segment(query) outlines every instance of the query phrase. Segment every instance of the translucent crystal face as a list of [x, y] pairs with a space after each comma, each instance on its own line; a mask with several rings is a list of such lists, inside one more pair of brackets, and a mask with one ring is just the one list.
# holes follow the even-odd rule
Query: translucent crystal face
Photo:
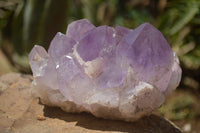
[[149, 23], [145, 23], [133, 30], [119, 26], [114, 28], [107, 26], [102, 26], [96, 27], [87, 20], [83, 19], [70, 23], [69, 25], [66, 34], [58, 33], [56, 34], [51, 43], [47, 54], [43, 47], [39, 46], [35, 46], [29, 55], [30, 64], [33, 72], [34, 80], [34, 85], [44, 103], [56, 106], [60, 106], [63, 110], [70, 112], [77, 112], [86, 111], [91, 113], [98, 117], [117, 119], [121, 119], [129, 121], [135, 120], [149, 113], [160, 106], [164, 102], [165, 96], [177, 87], [181, 78], [181, 70], [179, 66], [178, 58], [172, 50], [160, 31], [159, 31]]

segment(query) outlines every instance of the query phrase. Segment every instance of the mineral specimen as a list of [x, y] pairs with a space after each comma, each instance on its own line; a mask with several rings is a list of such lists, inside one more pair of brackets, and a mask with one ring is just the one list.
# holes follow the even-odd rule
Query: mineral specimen
[[96, 27], [87, 20], [83, 19], [69, 23], [66, 34], [58, 33], [51, 42], [49, 49], [47, 53], [43, 47], [36, 45], [32, 50], [29, 55], [30, 64], [32, 69], [34, 78], [33, 85], [35, 92], [44, 104], [61, 107], [64, 111], [71, 112], [90, 112], [95, 116], [110, 119], [116, 119], [128, 121], [134, 121], [145, 115], [149, 114], [160, 106], [164, 101], [166, 96], [174, 90], [179, 84], [181, 77], [181, 69], [179, 66], [179, 61], [176, 55], [172, 50], [160, 31], [159, 31], [149, 23], [145, 23], [133, 30], [119, 26], [114, 28], [107, 26], [102, 26]]

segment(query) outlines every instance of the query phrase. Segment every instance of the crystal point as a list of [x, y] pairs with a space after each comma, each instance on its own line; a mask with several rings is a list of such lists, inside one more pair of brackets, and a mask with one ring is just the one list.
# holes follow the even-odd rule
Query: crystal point
[[[159, 89], [164, 92], [167, 87], [170, 79], [171, 73], [172, 72], [168, 71], [172, 66], [173, 58], [173, 52], [170, 47], [169, 45], [161, 33], [154, 27], [148, 23], [144, 23], [137, 28], [126, 36], [125, 39], [129, 45], [129, 47], [127, 50], [127, 56], [129, 59], [132, 66], [135, 71], [135, 75], [136, 79], [145, 81], [149, 83], [153, 84]], [[158, 83], [160, 79], [162, 83]]]
[[61, 33], [57, 33], [50, 45], [48, 52], [41, 46], [35, 46], [30, 53], [29, 56], [30, 63], [34, 78], [33, 85], [38, 95], [43, 103], [52, 106], [57, 106], [68, 112], [91, 112], [94, 116], [109, 119], [116, 119], [128, 121], [134, 121], [145, 115], [149, 114], [160, 106], [164, 101], [166, 96], [172, 92], [178, 85], [181, 79], [181, 70], [178, 58], [172, 50], [161, 32], [149, 23], [145, 23], [141, 25], [134, 30], [119, 26], [114, 28], [107, 26], [102, 26], [96, 27], [87, 20], [86, 19], [82, 19], [69, 24], [66, 35]]
[[76, 41], [74, 41], [74, 40], [59, 32], [55, 35], [55, 36], [51, 42], [50, 46], [48, 50], [49, 55], [53, 58], [55, 62], [59, 62], [58, 61], [62, 56], [66, 56], [65, 55], [73, 52], [73, 48], [76, 43]]
[[68, 28], [66, 34], [68, 36], [76, 41], [78, 41], [89, 31], [95, 28], [96, 27], [92, 24], [86, 19], [80, 19], [82, 20], [75, 21], [68, 25]]

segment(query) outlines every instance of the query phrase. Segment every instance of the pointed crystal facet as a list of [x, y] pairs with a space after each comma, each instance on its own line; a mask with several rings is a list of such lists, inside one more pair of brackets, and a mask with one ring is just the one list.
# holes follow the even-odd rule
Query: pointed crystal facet
[[78, 41], [89, 31], [95, 28], [96, 27], [92, 24], [86, 19], [82, 19], [77, 21], [71, 23], [71, 24], [68, 25], [68, 28], [66, 34], [68, 36], [76, 41]]
[[124, 27], [118, 26], [115, 27], [116, 32], [115, 37], [116, 35], [116, 43], [118, 44], [124, 36], [128, 34], [128, 33], [132, 31], [132, 30]]
[[[128, 34], [124, 39], [127, 48], [126, 48], [124, 53], [127, 57], [127, 58], [130, 62], [131, 66], [133, 67], [135, 78], [140, 81], [144, 81], [153, 84], [158, 88], [164, 92], [167, 87], [170, 79], [171, 73], [172, 72], [168, 70], [172, 67], [173, 54], [172, 50], [163, 36], [158, 30], [151, 25], [147, 23], [141, 25], [133, 31]], [[118, 45], [124, 45], [123, 41]]]
[[84, 36], [80, 41], [77, 47], [77, 51], [82, 59], [85, 61], [89, 61], [93, 60], [99, 56], [100, 52], [104, 46], [104, 44], [106, 36], [106, 26], [100, 26], [102, 27], [98, 27], [87, 33], [88, 34]]
[[50, 57], [49, 56], [44, 48], [40, 46], [36, 45], [35, 45], [33, 49], [31, 51], [29, 55], [29, 60], [32, 71], [34, 76], [38, 76], [42, 75], [42, 74], [44, 70], [43, 68], [44, 68], [46, 64], [46, 60]]
[[49, 56], [46, 51], [43, 47], [39, 46], [36, 45], [32, 50], [30, 54], [29, 55], [29, 59], [32, 71], [33, 71], [33, 75], [36, 81], [40, 85], [48, 87], [52, 89], [56, 89], [60, 88], [58, 86], [57, 77], [56, 66], [54, 62]]
[[55, 62], [59, 62], [58, 61], [61, 57], [73, 52], [73, 48], [76, 43], [74, 40], [59, 32], [58, 32], [51, 42], [48, 52], [51, 57], [53, 58]]

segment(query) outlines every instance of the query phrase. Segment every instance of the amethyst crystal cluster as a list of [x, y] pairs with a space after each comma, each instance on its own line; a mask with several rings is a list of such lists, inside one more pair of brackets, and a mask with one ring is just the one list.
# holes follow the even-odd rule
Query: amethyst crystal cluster
[[181, 78], [181, 69], [179, 66], [179, 61], [176, 55], [172, 50], [160, 31], [159, 31], [149, 23], [145, 23], [133, 30], [119, 26], [114, 28], [107, 26], [102, 26], [96, 27], [87, 20], [83, 19], [69, 23], [66, 34], [58, 33], [56, 35], [51, 42], [48, 52], [42, 47], [37, 45], [34, 47], [29, 55], [30, 64], [32, 69], [34, 78], [33, 85], [35, 92], [44, 104], [52, 106], [57, 106], [68, 112], [91, 112], [94, 116], [112, 119], [119, 119], [127, 121], [134, 121], [145, 115], [149, 114], [160, 106], [164, 101], [166, 96], [178, 86]]

